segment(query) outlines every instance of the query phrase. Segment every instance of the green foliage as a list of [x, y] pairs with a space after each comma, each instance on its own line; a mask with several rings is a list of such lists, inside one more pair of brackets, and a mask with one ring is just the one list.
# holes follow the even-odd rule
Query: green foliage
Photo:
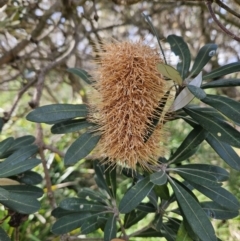
[[[202, 84], [202, 80], [208, 80], [239, 71], [239, 63], [229, 64], [202, 76], [203, 68], [216, 52], [217, 45], [211, 43], [204, 46], [199, 50], [191, 70], [190, 69], [191, 57], [188, 46], [180, 36], [171, 35], [166, 39], [171, 44], [171, 49], [181, 60], [176, 69], [171, 66], [162, 63], [157, 65], [158, 71], [175, 83], [176, 91], [175, 99], [169, 112], [169, 120], [176, 122], [183, 119], [189, 126], [189, 131], [176, 149], [167, 157], [159, 157], [157, 166], [149, 166], [149, 171], [142, 171], [139, 166], [136, 171], [123, 167], [120, 173], [116, 166], [109, 164], [107, 159], [104, 164], [94, 158], [93, 166], [95, 183], [94, 188], [84, 187], [78, 190], [78, 197], [70, 196], [61, 200], [57, 208], [52, 211], [51, 215], [57, 219], [50, 230], [57, 236], [71, 232], [90, 234], [99, 231], [106, 241], [119, 237], [127, 240], [131, 237], [161, 237], [168, 241], [192, 240], [219, 241], [210, 219], [218, 219], [222, 220], [231, 219], [237, 216], [240, 205], [236, 197], [224, 188], [223, 183], [229, 179], [229, 173], [226, 169], [216, 165], [188, 163], [205, 140], [219, 156], [233, 169], [240, 171], [240, 158], [231, 146], [240, 148], [240, 133], [233, 125], [239, 125], [240, 114], [240, 104], [236, 101], [226, 97], [209, 94], [202, 89], [226, 86], [236, 86], [240, 85], [239, 79], [217, 80]], [[42, 182], [40, 175], [31, 170], [42, 162], [37, 156], [38, 147], [32, 144], [36, 140], [31, 136], [24, 136], [16, 139], [9, 137], [0, 142], [0, 158], [4, 160], [0, 163], [0, 203], [10, 210], [20, 214], [30, 214], [39, 210], [40, 204], [38, 200], [43, 194], [41, 188], [33, 186]], [[36, 108], [26, 116], [27, 120], [32, 122], [52, 125], [51, 130], [52, 134], [65, 134], [74, 133], [76, 139], [67, 150], [64, 159], [64, 165], [68, 166], [76, 164], [89, 155], [96, 146], [101, 137], [97, 131], [96, 125], [87, 120], [88, 106], [83, 104], [74, 105], [70, 104], [53, 104]], [[81, 78], [87, 83], [91, 85], [92, 78], [86, 71], [81, 69], [72, 68], [67, 70]], [[159, 121], [160, 116], [156, 115], [154, 119], [149, 120], [149, 135], [145, 137], [146, 143]], [[147, 217], [148, 223], [141, 229], [136, 228], [136, 224]], [[0, 228], [0, 239], [4, 241], [10, 241], [5, 232]], [[202, 105], [193, 106], [189, 104], [195, 96]], [[1, 185], [3, 178], [16, 183], [9, 185]], [[159, 39], [148, 17], [144, 16], [155, 34], [161, 47]], [[129, 180], [122, 191], [120, 187], [125, 180]], [[212, 201], [201, 200], [199, 193]], [[166, 102], [171, 92], [166, 92], [164, 97]], [[4, 124], [0, 118], [0, 130]], [[164, 109], [160, 105], [158, 110]], [[133, 229], [137, 231], [130, 233]]]

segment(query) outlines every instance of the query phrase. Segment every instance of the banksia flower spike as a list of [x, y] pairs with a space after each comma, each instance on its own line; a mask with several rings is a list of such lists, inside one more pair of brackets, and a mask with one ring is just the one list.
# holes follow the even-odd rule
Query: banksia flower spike
[[[93, 76], [95, 80], [94, 87], [98, 93], [95, 95], [95, 101], [91, 103], [90, 114], [90, 120], [98, 125], [98, 130], [101, 134], [101, 138], [98, 144], [97, 149], [98, 154], [102, 157], [111, 165], [119, 164], [125, 167], [136, 168], [137, 162], [145, 169], [149, 169], [149, 165], [153, 165], [157, 163], [158, 157], [164, 155], [165, 149], [163, 144], [166, 139], [166, 132], [163, 127], [165, 121], [166, 111], [163, 111], [167, 99], [163, 97], [169, 89], [166, 82], [161, 74], [157, 70], [157, 64], [163, 62], [156, 50], [153, 49], [141, 42], [134, 43], [128, 42], [116, 42], [110, 43], [104, 43], [100, 54], [98, 66]], [[153, 126], [153, 120], [160, 117], [157, 127]]]

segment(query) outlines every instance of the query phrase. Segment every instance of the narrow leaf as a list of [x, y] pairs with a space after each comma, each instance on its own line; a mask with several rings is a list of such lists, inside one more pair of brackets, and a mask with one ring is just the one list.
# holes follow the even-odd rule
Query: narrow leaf
[[240, 132], [239, 132], [233, 127], [224, 121], [214, 117], [214, 116], [194, 110], [187, 108], [185, 108], [186, 113], [188, 114], [201, 125], [204, 129], [208, 131], [221, 141], [222, 141], [236, 147], [240, 147]]
[[154, 173], [150, 175], [150, 181], [154, 184], [158, 185], [162, 185], [166, 183], [167, 181], [167, 176], [165, 172], [166, 171], [161, 170], [161, 171]]
[[174, 35], [169, 35], [167, 38], [167, 42], [170, 44], [171, 48], [175, 55], [179, 56], [179, 61], [177, 65], [177, 69], [180, 73], [182, 78], [184, 80], [188, 73], [191, 61], [191, 57], [190, 52], [188, 46], [185, 42], [182, 37]]
[[201, 101], [213, 107], [232, 120], [236, 123], [240, 125], [240, 104], [239, 102], [229, 98], [223, 96], [213, 95], [206, 95], [208, 96]]
[[0, 240], [3, 241], [11, 241], [11, 240], [6, 233], [2, 228], [1, 226], [0, 228]]
[[200, 174], [200, 172], [205, 173], [212, 176], [212, 179], [210, 180], [220, 181], [218, 182], [227, 181], [229, 178], [229, 173], [224, 169], [218, 166], [211, 165], [207, 164], [190, 164], [186, 165], [183, 165], [176, 168], [182, 170], [180, 169], [191, 171], [198, 171]]
[[154, 186], [154, 184], [150, 182], [150, 178], [149, 177], [145, 177], [145, 178], [141, 180], [135, 185], [129, 189], [120, 202], [119, 207], [119, 211], [122, 213], [127, 213], [134, 209], [150, 192]]
[[16, 180], [22, 183], [24, 183], [28, 185], [36, 185], [42, 182], [43, 179], [41, 175], [38, 173], [32, 171], [28, 171], [23, 173], [22, 174], [17, 176], [18, 177], [15, 177]]
[[106, 181], [110, 190], [111, 194], [113, 198], [116, 198], [117, 183], [116, 176], [116, 167], [112, 167], [108, 166], [109, 167], [106, 167], [105, 175], [106, 177]]
[[200, 169], [200, 170], [189, 168], [184, 168], [178, 167], [180, 168], [169, 168], [169, 170], [171, 170], [177, 173], [184, 179], [188, 181], [199, 183], [200, 185], [213, 186], [219, 186], [218, 180], [215, 176], [210, 173], [205, 172], [205, 171]]
[[88, 74], [88, 72], [82, 69], [78, 68], [68, 68], [67, 71], [78, 76], [88, 84], [91, 84], [92, 83], [91, 79], [92, 79], [91, 75]]
[[156, 208], [157, 207], [153, 206], [153, 204], [149, 202], [150, 203], [140, 203], [136, 208], [137, 210], [147, 213], [154, 213], [156, 212]]
[[3, 200], [8, 200], [9, 196], [9, 192], [3, 188], [0, 187], [0, 202]]
[[157, 69], [163, 76], [167, 77], [172, 80], [176, 82], [178, 85], [182, 85], [183, 80], [182, 79], [182, 78], [180, 74], [176, 69], [169, 65], [163, 63], [159, 63], [158, 65], [157, 63]]
[[97, 161], [95, 161], [94, 164], [95, 176], [95, 180], [99, 188], [100, 188], [104, 190], [110, 195], [111, 195], [111, 193], [108, 185], [105, 178], [104, 173], [104, 169], [103, 169], [104, 167], [100, 165], [101, 164]]
[[230, 166], [234, 169], [240, 171], [240, 158], [239, 156], [234, 150], [231, 146], [218, 140], [218, 138], [217, 138], [211, 134], [210, 133], [206, 139], [208, 143], [223, 160]]
[[78, 117], [83, 117], [85, 118], [87, 116], [88, 112], [87, 108], [85, 104], [79, 104], [75, 105], [71, 104], [51, 104], [53, 105], [48, 105], [36, 108], [36, 109], [29, 113], [26, 117], [26, 119], [33, 122], [42, 123], [53, 124], [62, 121], [75, 118]]
[[163, 234], [161, 232], [157, 231], [156, 230], [152, 228], [147, 228], [149, 229], [144, 230], [144, 228], [142, 232], [135, 232], [137, 233], [133, 236], [135, 237], [139, 237], [144, 238], [147, 237], [145, 238], [154, 237], [160, 238], [158, 237], [163, 237]]
[[197, 55], [193, 66], [191, 72], [191, 76], [193, 76], [199, 74], [199, 73], [208, 62], [211, 58], [211, 57], [215, 55], [217, 48], [217, 46], [218, 45], [210, 43], [212, 44], [207, 44], [202, 47], [199, 51]]
[[215, 80], [204, 84], [200, 87], [203, 89], [211, 88], [222, 87], [227, 87], [240, 86], [240, 79], [218, 79], [220, 80]]
[[99, 192], [95, 190], [93, 190], [89, 188], [84, 188], [80, 189], [80, 190], [78, 194], [78, 197], [88, 199], [92, 199], [90, 200], [97, 201], [102, 203], [106, 203], [105, 202], [106, 197]]
[[16, 194], [18, 193], [24, 195], [26, 195], [33, 198], [38, 198], [42, 197], [43, 193], [43, 190], [41, 188], [33, 186], [27, 185], [9, 185], [2, 187], [9, 192], [12, 192]]
[[183, 159], [182, 157], [193, 150], [195, 151], [195, 148], [201, 144], [206, 138], [208, 134], [201, 126], [197, 126], [191, 131], [182, 143], [174, 153], [169, 159], [169, 161], [174, 162], [178, 162], [178, 161]]
[[97, 135], [93, 133], [86, 132], [80, 136], [69, 148], [67, 151], [64, 159], [65, 165], [72, 165], [76, 163], [80, 160], [86, 157], [94, 148], [97, 144], [101, 136]]
[[4, 123], [3, 118], [0, 118], [0, 133], [1, 133]]
[[206, 93], [199, 87], [197, 87], [193, 85], [189, 85], [191, 84], [187, 85], [188, 90], [197, 98], [201, 100], [205, 98], [206, 97]]
[[114, 238], [116, 238], [117, 229], [116, 228], [116, 218], [113, 214], [113, 216], [109, 217], [109, 219], [108, 219], [104, 229], [104, 241], [109, 241], [113, 239]]
[[200, 192], [204, 194], [204, 195], [208, 197], [215, 202], [224, 207], [231, 210], [238, 210], [240, 206], [238, 201], [236, 197], [226, 190], [220, 186], [207, 186], [199, 185], [195, 183], [191, 182], [190, 184]]
[[[170, 110], [173, 111], [179, 110], [185, 106], [193, 100], [194, 96], [189, 90], [186, 86], [180, 93], [174, 101], [172, 105]], [[202, 72], [201, 72], [189, 83], [187, 84], [192, 85], [193, 85], [197, 87], [200, 87], [202, 82]]]
[[99, 224], [98, 220], [99, 216], [93, 216], [95, 217], [91, 217], [84, 222], [81, 227], [81, 233], [83, 234], [87, 234], [91, 233], [97, 229], [99, 228]]
[[74, 132], [79, 131], [79, 130], [95, 125], [89, 122], [84, 119], [77, 119], [75, 120], [69, 120], [62, 122], [56, 124], [52, 126], [51, 131], [54, 134], [62, 134]]
[[17, 150], [22, 147], [33, 144], [35, 140], [35, 137], [30, 135], [25, 135], [27, 136], [20, 137], [14, 140], [13, 144], [10, 149], [11, 150], [15, 150], [13, 151]]
[[40, 206], [40, 203], [36, 199], [31, 196], [23, 194], [11, 192], [9, 192], [8, 200], [2, 200], [1, 202], [2, 204], [10, 209], [20, 213], [26, 214], [30, 214], [35, 212], [39, 210]]
[[70, 211], [93, 212], [99, 212], [106, 211], [106, 207], [101, 204], [102, 203], [97, 203], [93, 201], [89, 201], [85, 199], [75, 198], [67, 198], [60, 202], [60, 203], [59, 207], [66, 210]]
[[15, 152], [7, 158], [6, 158], [4, 162], [0, 163], [0, 170], [3, 170], [8, 169], [8, 171], [11, 167], [13, 168], [20, 163], [24, 162], [25, 161], [33, 155], [38, 151], [38, 147], [34, 145], [30, 145], [32, 146], [27, 146], [22, 148]]
[[213, 79], [219, 77], [236, 72], [239, 72], [240, 70], [240, 62], [235, 62], [233, 63], [232, 63], [222, 66], [217, 69], [216, 69], [205, 75], [203, 77], [204, 80], [211, 79]]
[[179, 229], [177, 234], [176, 241], [191, 241], [193, 240], [189, 237], [188, 233], [185, 228], [183, 222], [182, 222]]
[[79, 214], [82, 212], [71, 211], [63, 209], [59, 207], [58, 207], [54, 209], [51, 213], [52, 216], [58, 219], [64, 216], [66, 216], [72, 214]]
[[131, 212], [126, 214], [124, 217], [124, 228], [126, 229], [137, 223], [144, 218], [147, 214], [147, 212], [138, 211], [132, 210]]
[[10, 148], [14, 141], [14, 138], [12, 137], [10, 137], [0, 142], [0, 158], [4, 158], [4, 155], [6, 151]]
[[19, 163], [15, 163], [14, 165], [10, 165], [6, 167], [2, 170], [0, 172], [0, 178], [12, 176], [19, 174], [31, 169], [36, 166], [40, 164], [41, 162], [41, 160], [34, 158], [26, 160], [25, 160]]
[[147, 197], [149, 198], [150, 202], [155, 208], [157, 211], [158, 207], [158, 197], [154, 191], [153, 188], [148, 195]]
[[53, 233], [58, 235], [65, 234], [75, 229], [80, 227], [89, 217], [94, 216], [89, 213], [74, 213], [76, 214], [72, 214], [65, 216], [62, 217], [55, 222], [52, 227], [52, 231]]
[[184, 189], [181, 184], [175, 181], [171, 181], [171, 185], [173, 189], [179, 205], [187, 220], [187, 221], [196, 235], [202, 240], [207, 241], [216, 241], [217, 239], [214, 230], [210, 221], [203, 210], [199, 204], [192, 196], [189, 192]]
[[209, 201], [207, 202], [202, 202], [201, 205], [203, 209], [210, 218], [218, 219], [222, 220], [231, 219], [238, 216], [239, 214], [238, 210], [229, 210], [229, 209], [218, 204], [214, 202]]

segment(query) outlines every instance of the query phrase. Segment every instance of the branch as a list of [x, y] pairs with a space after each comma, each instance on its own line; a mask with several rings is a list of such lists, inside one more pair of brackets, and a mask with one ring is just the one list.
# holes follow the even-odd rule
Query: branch
[[220, 0], [216, 0], [216, 3], [221, 7], [230, 13], [238, 18], [240, 18], [240, 14], [236, 12], [230, 8], [222, 2]]
[[9, 112], [5, 112], [4, 115], [4, 121], [7, 122], [11, 117], [18, 104], [18, 103], [23, 95], [36, 81], [36, 79], [32, 79], [34, 80], [29, 81], [18, 93], [12, 106], [12, 107]]
[[39, 22], [35, 29], [33, 30], [29, 39], [24, 39], [13, 48], [4, 54], [0, 59], [0, 66], [4, 64], [8, 63], [14, 60], [20, 51], [21, 52], [31, 41], [35, 41], [38, 36], [40, 35], [44, 28], [46, 24], [47, 20], [52, 14], [58, 10], [59, 6], [60, 6], [59, 1], [55, 1], [57, 2], [53, 5], [52, 5], [50, 9], [46, 11], [44, 15], [40, 18]]
[[210, 1], [206, 1], [206, 4], [211, 16], [215, 22], [220, 28], [222, 31], [231, 37], [235, 40], [239, 42], [240, 42], [240, 37], [238, 37], [227, 29], [224, 25], [222, 25], [220, 21], [217, 18], [212, 8], [212, 2]]

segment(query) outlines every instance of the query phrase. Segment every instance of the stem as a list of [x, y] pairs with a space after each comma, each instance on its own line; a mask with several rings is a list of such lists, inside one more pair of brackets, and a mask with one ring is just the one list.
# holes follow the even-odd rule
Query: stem
[[212, 8], [212, 2], [210, 1], [206, 1], [206, 5], [209, 11], [211, 16], [215, 22], [220, 28], [222, 31], [231, 37], [235, 40], [239, 42], [240, 42], [240, 37], [238, 37], [227, 29], [224, 25], [222, 25], [220, 21], [217, 18]]

